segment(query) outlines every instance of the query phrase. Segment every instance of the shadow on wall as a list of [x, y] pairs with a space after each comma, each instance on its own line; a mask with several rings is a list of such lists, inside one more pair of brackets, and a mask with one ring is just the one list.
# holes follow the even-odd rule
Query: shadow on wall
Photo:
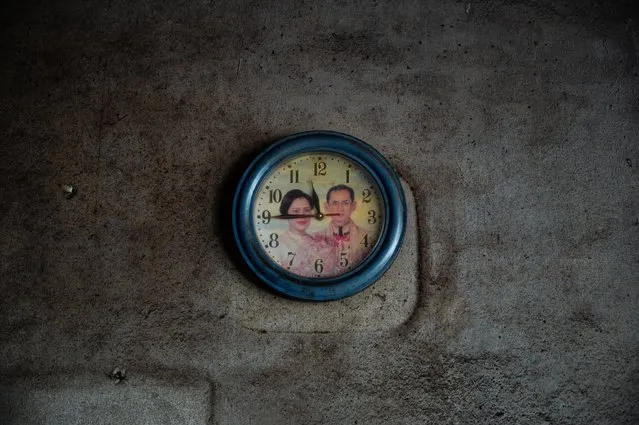
[[[267, 291], [275, 294], [274, 290], [264, 283], [249, 269], [241, 255], [234, 238], [231, 222], [234, 195], [243, 174], [255, 158], [260, 154], [269, 146], [284, 137], [283, 135], [263, 140], [256, 140], [254, 143], [258, 148], [253, 147], [248, 151], [233, 161], [230, 166], [227, 173], [223, 178], [215, 193], [213, 209], [212, 226], [214, 236], [220, 239], [225, 252], [228, 253], [229, 257], [236, 268], [245, 278]], [[219, 202], [216, 200], [224, 200]]]

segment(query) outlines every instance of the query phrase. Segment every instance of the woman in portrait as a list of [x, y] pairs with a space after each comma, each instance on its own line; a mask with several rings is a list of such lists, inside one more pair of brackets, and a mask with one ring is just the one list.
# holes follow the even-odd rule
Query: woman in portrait
[[297, 188], [286, 193], [282, 199], [280, 206], [280, 215], [305, 215], [310, 217], [302, 217], [288, 220], [288, 229], [279, 236], [278, 259], [279, 264], [293, 273], [304, 276], [331, 275], [333, 267], [326, 262], [330, 257], [330, 247], [322, 241], [314, 239], [307, 231], [311, 223], [311, 215], [313, 214], [312, 197]]

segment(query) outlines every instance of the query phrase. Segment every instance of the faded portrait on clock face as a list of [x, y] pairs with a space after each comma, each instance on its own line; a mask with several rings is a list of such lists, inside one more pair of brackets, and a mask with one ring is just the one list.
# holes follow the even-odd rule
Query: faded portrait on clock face
[[302, 277], [334, 277], [347, 272], [358, 266], [373, 249], [382, 229], [384, 212], [378, 187], [368, 172], [356, 163], [338, 154], [303, 155], [283, 162], [259, 187], [254, 208], [256, 218], [254, 225], [266, 256], [289, 272]]

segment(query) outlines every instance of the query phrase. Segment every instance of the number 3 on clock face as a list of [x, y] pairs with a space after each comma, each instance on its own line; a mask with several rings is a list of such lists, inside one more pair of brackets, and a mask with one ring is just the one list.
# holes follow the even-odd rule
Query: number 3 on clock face
[[238, 187], [234, 201], [233, 226], [236, 241], [244, 259], [260, 278], [277, 290], [294, 297], [317, 300], [337, 299], [354, 294], [374, 282], [390, 266], [400, 247], [405, 226], [405, 206], [403, 193], [397, 177], [391, 167], [380, 154], [368, 145], [350, 136], [331, 132], [310, 132], [292, 136], [277, 143], [260, 155], [247, 170]]

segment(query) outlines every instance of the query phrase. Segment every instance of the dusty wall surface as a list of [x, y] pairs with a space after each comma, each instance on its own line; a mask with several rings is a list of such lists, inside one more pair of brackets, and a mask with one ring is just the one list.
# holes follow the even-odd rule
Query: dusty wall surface
[[[275, 2], [81, 2], [75, 0], [55, 2], [13, 2], [2, 8], [0, 100], [0, 326], [0, 423], [141, 423], [280, 424], [635, 424], [639, 422], [639, 195], [639, 20], [630, 2], [487, 1], [483, 2]], [[229, 237], [229, 201], [240, 172], [257, 152], [282, 136], [311, 129], [339, 130], [367, 141], [388, 157], [414, 195], [414, 235], [407, 252], [415, 256], [407, 278], [415, 287], [411, 310], [362, 327], [328, 326], [319, 319], [294, 322], [288, 314], [302, 315], [306, 304], [275, 299], [282, 317], [254, 309], [246, 316], [238, 306], [270, 305], [268, 296], [236, 258]], [[371, 293], [337, 306], [353, 323], [371, 311], [361, 304]], [[126, 367], [126, 379], [117, 384], [107, 374], [115, 367]], [[78, 194], [68, 199], [60, 185], [74, 184]]]

